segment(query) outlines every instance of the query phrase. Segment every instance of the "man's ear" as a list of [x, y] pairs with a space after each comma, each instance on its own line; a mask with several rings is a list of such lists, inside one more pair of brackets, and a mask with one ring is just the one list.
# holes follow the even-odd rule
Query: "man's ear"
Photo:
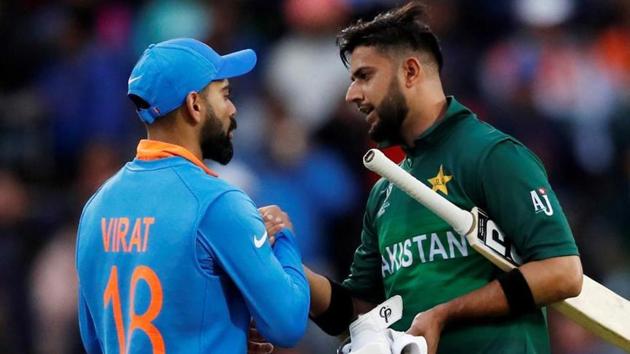
[[423, 65], [420, 62], [419, 58], [413, 56], [409, 56], [403, 60], [402, 65], [402, 81], [405, 87], [409, 88], [415, 85], [420, 80], [424, 77], [425, 74]]
[[185, 102], [187, 114], [187, 118], [191, 120], [195, 125], [201, 123], [203, 115], [202, 114], [202, 99], [201, 95], [197, 92], [191, 90], [186, 96]]

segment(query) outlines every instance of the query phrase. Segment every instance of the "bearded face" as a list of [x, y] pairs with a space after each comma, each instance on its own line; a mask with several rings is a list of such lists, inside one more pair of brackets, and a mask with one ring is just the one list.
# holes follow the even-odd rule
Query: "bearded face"
[[233, 147], [231, 139], [233, 130], [237, 129], [237, 124], [234, 116], [229, 117], [230, 121], [229, 127], [225, 130], [221, 121], [214, 112], [213, 108], [209, 104], [208, 114], [207, 118], [202, 127], [200, 139], [200, 143], [202, 154], [204, 159], [211, 159], [225, 166], [233, 157]]
[[371, 139], [378, 143], [386, 141], [392, 144], [401, 144], [403, 141], [401, 133], [402, 124], [409, 111], [405, 98], [399, 88], [399, 82], [397, 77], [393, 77], [389, 86], [387, 95], [383, 99], [381, 103], [374, 109], [378, 115], [378, 119], [374, 125], [370, 128], [369, 133]]

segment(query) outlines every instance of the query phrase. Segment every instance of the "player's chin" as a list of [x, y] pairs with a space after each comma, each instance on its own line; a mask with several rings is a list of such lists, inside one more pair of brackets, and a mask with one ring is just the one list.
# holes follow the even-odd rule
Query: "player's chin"
[[376, 143], [381, 143], [387, 140], [386, 135], [379, 126], [377, 122], [370, 127], [370, 128], [368, 132], [370, 139]]
[[368, 133], [368, 134], [372, 140], [373, 138], [373, 140], [379, 136], [379, 130], [378, 121], [371, 121], [373, 122], [368, 121], [369, 126]]

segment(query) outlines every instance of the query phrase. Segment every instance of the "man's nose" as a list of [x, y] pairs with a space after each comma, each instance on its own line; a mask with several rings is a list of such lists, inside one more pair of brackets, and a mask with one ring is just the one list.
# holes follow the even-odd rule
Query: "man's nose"
[[230, 106], [232, 107], [229, 107], [230, 117], [231, 117], [235, 118], [237, 114], [237, 109], [233, 102], [230, 99]]
[[356, 83], [357, 82], [352, 82], [348, 88], [345, 98], [346, 102], [351, 103], [357, 103], [363, 100], [363, 96], [362, 92]]

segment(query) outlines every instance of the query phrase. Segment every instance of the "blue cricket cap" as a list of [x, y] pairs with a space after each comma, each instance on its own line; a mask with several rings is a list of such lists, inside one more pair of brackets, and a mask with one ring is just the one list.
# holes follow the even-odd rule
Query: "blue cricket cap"
[[202, 42], [191, 38], [178, 38], [150, 45], [145, 51], [132, 70], [128, 83], [128, 95], [135, 95], [141, 98], [149, 104], [148, 108], [138, 109], [137, 113], [142, 121], [148, 124], [152, 123], [158, 118], [167, 114], [182, 105], [188, 93], [201, 90], [212, 81], [221, 80], [246, 74], [254, 68], [257, 60], [255, 52], [250, 49], [246, 49], [222, 56]]

